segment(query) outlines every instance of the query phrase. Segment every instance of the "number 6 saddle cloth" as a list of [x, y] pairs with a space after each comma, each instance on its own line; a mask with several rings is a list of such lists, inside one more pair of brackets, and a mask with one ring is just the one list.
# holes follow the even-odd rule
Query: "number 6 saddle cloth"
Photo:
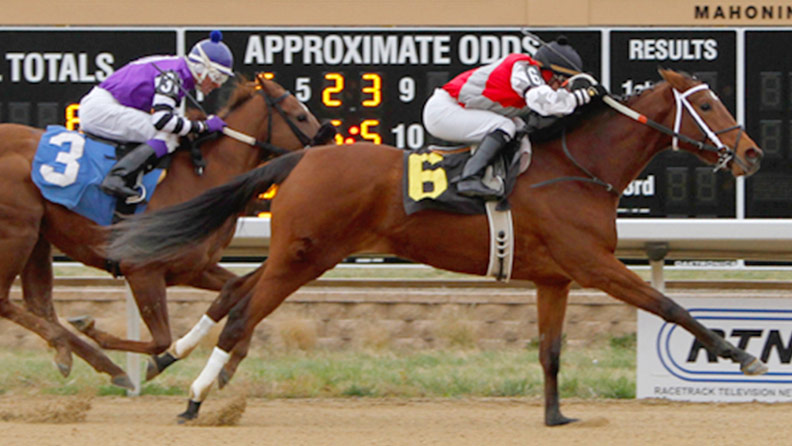
[[[79, 132], [69, 130], [61, 126], [48, 126], [40, 141], [33, 162], [31, 174], [33, 181], [48, 201], [59, 204], [104, 226], [112, 224], [117, 198], [101, 191], [99, 185], [116, 161], [116, 147], [90, 138]], [[143, 176], [141, 183], [145, 190], [145, 200], [151, 198], [163, 169], [155, 169]], [[137, 206], [135, 213], [141, 212], [146, 208], [146, 200]]]
[[[484, 199], [463, 196], [458, 193], [455, 180], [461, 175], [465, 163], [470, 156], [470, 151], [464, 147], [440, 148], [431, 146], [414, 151], [406, 152], [404, 157], [403, 202], [407, 215], [426, 209], [432, 209], [464, 214], [482, 214], [486, 212]], [[492, 165], [487, 167], [484, 177], [485, 183], [503, 191], [498, 210], [504, 210], [509, 208], [507, 200], [519, 174], [527, 168], [530, 160], [530, 143], [526, 141], [527, 147], [519, 147], [515, 140], [510, 146], [505, 147]]]

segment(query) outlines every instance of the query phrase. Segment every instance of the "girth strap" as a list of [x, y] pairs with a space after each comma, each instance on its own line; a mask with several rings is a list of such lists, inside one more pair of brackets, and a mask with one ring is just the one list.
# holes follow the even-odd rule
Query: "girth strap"
[[500, 281], [508, 281], [512, 273], [514, 252], [514, 239], [512, 218], [510, 209], [500, 210], [497, 209], [499, 201], [493, 200], [485, 203], [489, 226], [490, 242], [489, 262], [487, 270], [487, 276], [491, 276]]

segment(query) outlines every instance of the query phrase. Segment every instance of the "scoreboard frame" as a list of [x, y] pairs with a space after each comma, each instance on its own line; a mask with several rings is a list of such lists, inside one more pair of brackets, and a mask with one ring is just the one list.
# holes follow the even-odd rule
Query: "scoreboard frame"
[[[409, 150], [434, 141], [421, 126], [421, 106], [432, 90], [459, 73], [496, 59], [505, 52], [533, 52], [540, 44], [522, 31], [529, 31], [547, 41], [564, 34], [583, 56], [584, 66], [616, 95], [634, 93], [660, 79], [657, 66], [686, 70], [710, 81], [714, 90], [758, 144], [770, 149], [765, 165], [754, 177], [733, 179], [726, 173], [713, 174], [695, 156], [668, 151], [656, 158], [622, 196], [618, 216], [649, 218], [763, 218], [792, 217], [792, 60], [774, 56], [772, 49], [792, 45], [792, 30], [787, 28], [747, 27], [689, 28], [601, 27], [529, 28], [511, 27], [230, 27], [223, 29], [224, 39], [235, 53], [235, 70], [249, 76], [263, 70], [309, 105], [314, 115], [339, 127], [338, 145], [362, 140], [393, 145]], [[79, 116], [75, 104], [93, 85], [130, 60], [153, 54], [185, 54], [195, 42], [208, 36], [209, 27], [0, 27], [0, 37], [4, 42], [0, 58], [0, 122], [19, 122], [41, 127], [52, 123], [78, 126]], [[231, 88], [225, 87], [201, 100], [210, 113], [223, 103]]]

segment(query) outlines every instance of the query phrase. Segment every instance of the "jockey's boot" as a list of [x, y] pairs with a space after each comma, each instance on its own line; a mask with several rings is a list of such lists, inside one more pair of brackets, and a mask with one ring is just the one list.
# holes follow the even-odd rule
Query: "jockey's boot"
[[470, 197], [495, 198], [499, 197], [500, 191], [492, 189], [484, 185], [482, 181], [485, 169], [496, 156], [501, 149], [507, 144], [510, 138], [506, 133], [501, 130], [495, 130], [487, 135], [481, 142], [476, 150], [473, 154], [467, 161], [465, 165], [460, 179], [457, 184], [458, 192], [462, 195]]
[[130, 197], [138, 196], [139, 192], [127, 186], [126, 181], [133, 178], [146, 164], [152, 158], [156, 159], [157, 156], [153, 147], [146, 143], [143, 143], [133, 149], [116, 162], [102, 182], [100, 187], [104, 192], [122, 199], [126, 199]]

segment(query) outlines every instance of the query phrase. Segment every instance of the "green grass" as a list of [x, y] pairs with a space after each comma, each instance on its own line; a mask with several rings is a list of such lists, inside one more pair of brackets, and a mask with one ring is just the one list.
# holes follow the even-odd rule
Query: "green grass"
[[[251, 397], [269, 398], [364, 397], [412, 398], [509, 397], [540, 397], [543, 393], [543, 376], [536, 347], [524, 349], [484, 350], [470, 349], [407, 351], [380, 350], [374, 351], [311, 351], [254, 352], [241, 365], [227, 392], [240, 392]], [[562, 354], [560, 388], [562, 397], [597, 398], [633, 398], [635, 394], [635, 343], [623, 338], [615, 338], [610, 341], [587, 347], [565, 348]], [[123, 391], [110, 385], [106, 376], [97, 374], [76, 357], [71, 377], [65, 379], [57, 373], [48, 351], [20, 351], [0, 349], [0, 394], [13, 395], [49, 394], [62, 395], [122, 395]], [[200, 371], [207, 357], [206, 352], [197, 352], [191, 357], [176, 364], [154, 381], [143, 385], [142, 394], [185, 396], [190, 384]], [[125, 355], [111, 354], [117, 364], [125, 364]]]

